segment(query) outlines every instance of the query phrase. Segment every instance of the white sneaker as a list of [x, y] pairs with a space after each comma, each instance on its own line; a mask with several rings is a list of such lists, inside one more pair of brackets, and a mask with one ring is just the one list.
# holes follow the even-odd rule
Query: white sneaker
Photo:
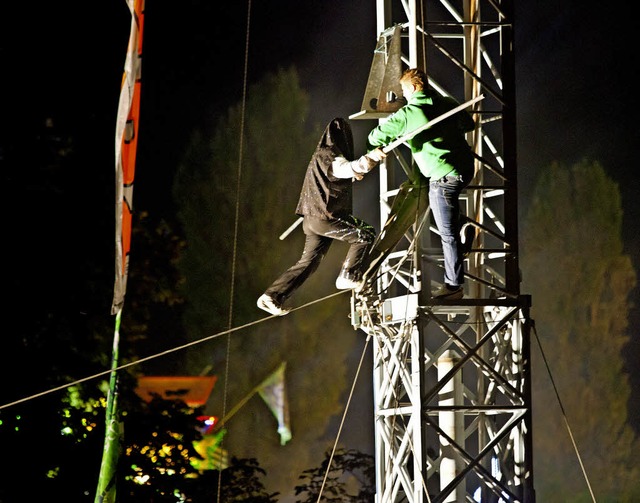
[[336, 280], [335, 284], [337, 289], [341, 290], [345, 290], [350, 289], [359, 290], [363, 285], [365, 281], [361, 280], [357, 281], [351, 278], [340, 275]]
[[277, 304], [275, 300], [268, 295], [264, 294], [257, 300], [257, 306], [261, 309], [273, 315], [278, 316], [283, 316], [287, 314], [290, 310], [283, 307]]

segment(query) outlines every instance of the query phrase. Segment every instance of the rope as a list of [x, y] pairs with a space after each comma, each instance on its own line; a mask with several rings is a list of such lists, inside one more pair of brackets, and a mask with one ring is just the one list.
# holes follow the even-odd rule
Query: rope
[[[245, 121], [248, 65], [250, 30], [251, 4], [251, 0], [247, 0], [247, 7], [246, 34], [245, 45], [243, 83], [239, 145], [236, 194], [233, 247], [229, 299], [228, 326], [229, 334], [233, 324], [235, 284], [237, 253], [238, 227], [240, 203], [240, 194], [243, 154], [243, 145]], [[228, 391], [228, 382], [231, 340], [230, 334], [227, 338], [225, 361], [222, 414], [224, 418], [226, 414]], [[217, 501], [219, 503], [221, 498], [222, 470], [218, 472]], [[221, 447], [224, 442], [224, 437], [221, 441]]]
[[353, 394], [357, 380], [359, 375], [369, 342], [371, 336], [367, 336], [360, 359], [352, 384], [348, 399], [346, 404], [331, 454], [327, 464], [327, 468], [323, 480], [318, 496], [317, 502], [320, 503], [324, 488], [327, 480], [331, 465], [338, 443]]
[[559, 405], [560, 406], [564, 422], [567, 429], [584, 477], [586, 483], [593, 502], [596, 503], [596, 499], [594, 494], [576, 443], [563, 405], [549, 366], [547, 359], [544, 353], [540, 339], [535, 328], [535, 322], [531, 319], [531, 325], [543, 359]]
[[[178, 346], [166, 350], [146, 357], [85, 377], [66, 384], [19, 399], [5, 404], [0, 405], [0, 410], [44, 396], [94, 379], [108, 375], [113, 372], [119, 371], [187, 348], [201, 343], [209, 341], [228, 334], [242, 330], [277, 317], [276, 315], [271, 315], [264, 318], [236, 327]], [[315, 300], [291, 310], [293, 312], [307, 307], [311, 305], [345, 293], [351, 290], [343, 290], [320, 299]]]

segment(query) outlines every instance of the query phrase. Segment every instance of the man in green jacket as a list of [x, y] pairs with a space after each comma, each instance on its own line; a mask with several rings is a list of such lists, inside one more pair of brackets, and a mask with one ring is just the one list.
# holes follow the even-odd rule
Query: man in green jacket
[[[458, 197], [474, 176], [474, 156], [464, 134], [476, 128], [473, 119], [467, 112], [459, 112], [434, 126], [426, 129], [407, 141], [419, 173], [412, 173], [408, 182], [403, 183], [394, 201], [388, 220], [373, 246], [370, 256], [369, 276], [399, 241], [418, 215], [422, 214], [427, 208], [427, 198], [441, 238], [444, 262], [444, 281], [442, 286], [431, 295], [436, 299], [459, 299], [463, 297], [464, 267], [461, 238], [461, 218]], [[367, 140], [368, 149], [385, 146], [396, 139], [410, 133], [459, 105], [454, 99], [443, 96], [428, 88], [427, 75], [422, 71], [416, 68], [405, 70], [400, 79], [400, 84], [407, 103], [384, 122], [371, 131]]]

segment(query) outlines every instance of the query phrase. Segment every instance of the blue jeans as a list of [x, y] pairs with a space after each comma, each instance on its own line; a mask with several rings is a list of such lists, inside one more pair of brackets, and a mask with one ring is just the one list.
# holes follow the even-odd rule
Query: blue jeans
[[419, 176], [414, 180], [407, 180], [400, 185], [398, 193], [394, 199], [386, 222], [381, 232], [377, 237], [370, 253], [367, 275], [371, 276], [405, 235], [407, 231], [428, 208], [428, 179]]
[[468, 182], [463, 181], [462, 176], [446, 176], [439, 179], [431, 179], [429, 185], [429, 204], [441, 239], [444, 261], [444, 282], [452, 286], [461, 286], [464, 282], [464, 266], [460, 235], [461, 225], [459, 201], [460, 194]]

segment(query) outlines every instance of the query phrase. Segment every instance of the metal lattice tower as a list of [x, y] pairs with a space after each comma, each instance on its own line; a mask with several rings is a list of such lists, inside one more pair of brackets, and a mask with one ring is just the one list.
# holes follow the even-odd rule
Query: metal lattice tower
[[[420, 67], [428, 73], [431, 87], [464, 103], [483, 94], [484, 98], [472, 106], [477, 128], [466, 137], [476, 153], [475, 177], [460, 197], [466, 219], [462, 233], [475, 239], [465, 262], [465, 299], [433, 303], [429, 292], [438, 286], [443, 276], [441, 242], [428, 212], [418, 216], [414, 225], [377, 271], [376, 292], [352, 294], [352, 324], [373, 339], [376, 485], [376, 502], [534, 502], [531, 426], [529, 296], [521, 295], [518, 261], [517, 184], [513, 34], [513, 0], [376, 0], [378, 40], [361, 110], [349, 118], [382, 120], [401, 106], [398, 78], [406, 67]], [[380, 167], [380, 226], [385, 224], [397, 187], [413, 168], [410, 150], [396, 149]]]

